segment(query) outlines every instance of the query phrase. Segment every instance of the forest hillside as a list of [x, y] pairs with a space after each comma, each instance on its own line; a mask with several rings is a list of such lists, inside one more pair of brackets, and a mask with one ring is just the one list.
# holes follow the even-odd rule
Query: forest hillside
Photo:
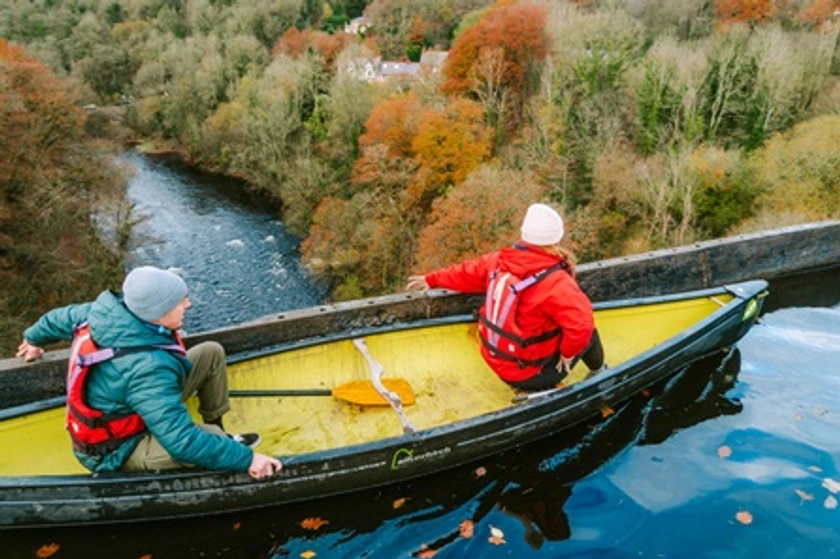
[[[134, 216], [114, 194], [123, 182], [101, 159], [124, 140], [178, 152], [197, 167], [239, 177], [282, 202], [284, 224], [301, 237], [304, 263], [331, 285], [336, 300], [398, 291], [409, 273], [425, 271], [515, 241], [525, 207], [538, 199], [555, 205], [566, 216], [569, 245], [583, 262], [744, 232], [840, 216], [840, 0], [497, 0], [13, 0], [0, 5], [0, 117], [4, 133], [0, 143], [0, 299], [4, 320], [24, 323], [51, 306], [110, 285]], [[109, 259], [89, 257], [105, 222]], [[129, 132], [116, 134], [114, 114]], [[27, 279], [37, 277], [51, 279], [39, 288]]]

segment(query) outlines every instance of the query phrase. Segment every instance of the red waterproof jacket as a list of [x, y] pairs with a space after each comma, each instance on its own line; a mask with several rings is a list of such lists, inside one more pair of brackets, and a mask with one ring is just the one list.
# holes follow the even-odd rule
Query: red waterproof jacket
[[[561, 327], [562, 333], [544, 344], [546, 356], [557, 354], [558, 349], [564, 357], [570, 358], [581, 354], [590, 342], [595, 326], [591, 301], [569, 274], [559, 269], [523, 292], [518, 303], [516, 319], [518, 325], [528, 337], [536, 337]], [[425, 277], [429, 288], [444, 288], [465, 293], [485, 293], [490, 279], [490, 273], [496, 270], [513, 273], [521, 279], [560, 263], [562, 258], [521, 241], [516, 247], [506, 248], [463, 263], [429, 273]], [[502, 380], [517, 382], [525, 380], [539, 373], [540, 367], [524, 365], [493, 355], [484, 343], [481, 351], [485, 360]]]

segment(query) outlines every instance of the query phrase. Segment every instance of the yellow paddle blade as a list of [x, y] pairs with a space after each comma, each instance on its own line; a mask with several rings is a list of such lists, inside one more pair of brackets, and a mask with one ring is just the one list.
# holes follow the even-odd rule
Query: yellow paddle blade
[[[390, 406], [389, 402], [377, 392], [376, 388], [370, 380], [355, 380], [340, 385], [332, 390], [332, 395], [336, 398], [355, 404], [363, 406]], [[407, 381], [399, 378], [381, 380], [385, 388], [399, 396], [403, 405], [412, 405], [415, 400], [413, 391]]]

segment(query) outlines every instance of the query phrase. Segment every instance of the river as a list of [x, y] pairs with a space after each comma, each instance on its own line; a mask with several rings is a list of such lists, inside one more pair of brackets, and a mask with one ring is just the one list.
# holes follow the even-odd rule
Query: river
[[[61, 546], [54, 557], [152, 559], [214, 557], [253, 559], [320, 558], [566, 558], [589, 559], [672, 558], [723, 559], [840, 557], [840, 284], [838, 271], [773, 284], [763, 317], [726, 359], [711, 358], [694, 365], [614, 411], [544, 441], [448, 472], [386, 488], [263, 510], [138, 527], [122, 526], [73, 530], [58, 529], [15, 542], [8, 557], [32, 557], [47, 543]], [[321, 299], [316, 287], [304, 295], [308, 281], [296, 261], [295, 243], [274, 217], [218, 194], [212, 185], [180, 185], [184, 176], [143, 159], [141, 169], [174, 180], [138, 207], [154, 207], [158, 238], [184, 240], [179, 249], [158, 245], [134, 253], [147, 261], [182, 268], [196, 291], [196, 311], [204, 306], [203, 323], [222, 324]], [[237, 223], [225, 223], [220, 216], [227, 214]], [[169, 219], [159, 215], [177, 207]], [[241, 249], [256, 250], [246, 258]]]
[[255, 201], [245, 196], [243, 184], [231, 179], [197, 172], [173, 162], [129, 152], [124, 158], [135, 170], [128, 186], [128, 195], [135, 207], [135, 214], [144, 220], [135, 228], [136, 239], [128, 257], [127, 267], [150, 265], [173, 269], [184, 277], [189, 286], [192, 305], [186, 316], [185, 327], [186, 332], [210, 330], [254, 319], [274, 312], [315, 306], [323, 302], [326, 293], [302, 268], [298, 251], [299, 239], [287, 232], [273, 208], [262, 201]]

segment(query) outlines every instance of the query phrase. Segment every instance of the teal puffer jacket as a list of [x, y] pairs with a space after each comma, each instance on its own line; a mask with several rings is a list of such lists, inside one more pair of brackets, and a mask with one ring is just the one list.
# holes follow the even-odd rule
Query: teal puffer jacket
[[[150, 350], [125, 354], [96, 366], [90, 375], [86, 393], [88, 405], [107, 413], [122, 414], [139, 413], [151, 433], [176, 461], [209, 469], [247, 471], [253, 456], [251, 449], [231, 439], [206, 432], [195, 425], [181, 399], [181, 389], [193, 365], [184, 357], [165, 350]], [[151, 328], [124, 307], [121, 296], [105, 290], [94, 302], [58, 308], [47, 313], [23, 333], [29, 343], [37, 346], [72, 339], [74, 326], [87, 320], [93, 338], [99, 347], [131, 347], [174, 343], [174, 337], [169, 330], [162, 332]], [[75, 451], [80, 462], [92, 472], [118, 471], [141, 439], [142, 434], [127, 441], [106, 456], [93, 456]]]

